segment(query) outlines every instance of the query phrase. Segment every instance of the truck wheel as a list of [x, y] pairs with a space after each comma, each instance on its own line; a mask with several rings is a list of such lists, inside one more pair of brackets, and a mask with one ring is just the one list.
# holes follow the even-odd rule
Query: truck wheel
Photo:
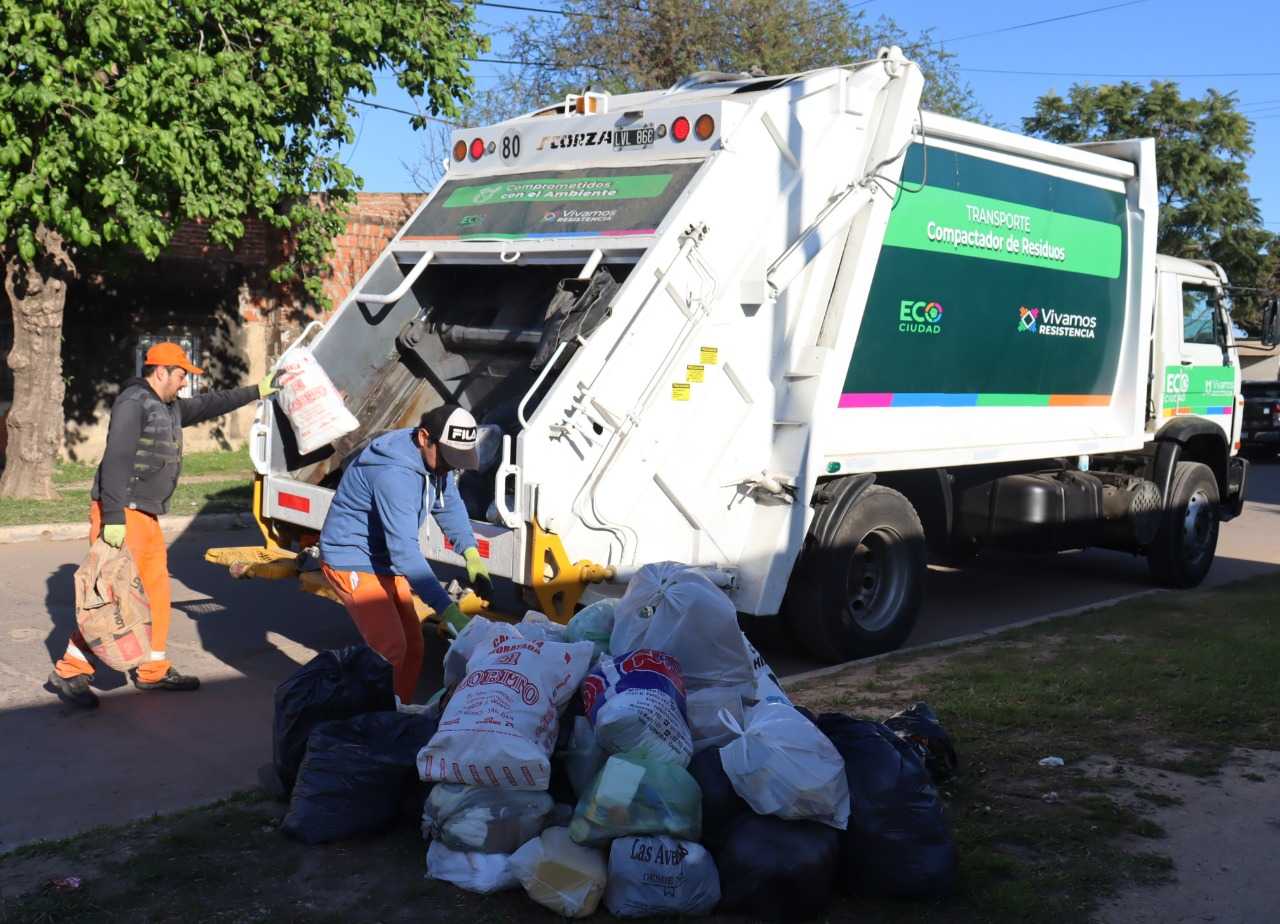
[[1219, 532], [1218, 504], [1219, 496], [1216, 478], [1210, 468], [1199, 462], [1178, 462], [1175, 467], [1170, 492], [1169, 504], [1164, 512], [1160, 529], [1148, 551], [1149, 564], [1153, 575], [1162, 583], [1172, 587], [1187, 588], [1200, 585], [1213, 563]]
[[850, 507], [827, 544], [810, 549], [803, 566], [808, 591], [789, 610], [798, 639], [811, 656], [830, 663], [876, 654], [899, 648], [913, 629], [922, 602], [927, 560], [924, 532], [915, 508], [900, 492], [873, 484]]

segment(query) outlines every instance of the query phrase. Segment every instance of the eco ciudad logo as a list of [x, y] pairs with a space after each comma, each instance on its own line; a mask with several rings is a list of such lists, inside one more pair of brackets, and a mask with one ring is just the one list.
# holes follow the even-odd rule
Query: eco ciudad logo
[[943, 307], [939, 302], [908, 299], [900, 300], [898, 331], [906, 333], [921, 334], [940, 334], [943, 312]]

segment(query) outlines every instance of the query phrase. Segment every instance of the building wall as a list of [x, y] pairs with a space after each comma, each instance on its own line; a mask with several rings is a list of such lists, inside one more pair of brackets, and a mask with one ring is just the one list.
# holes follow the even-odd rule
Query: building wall
[[[256, 383], [306, 322], [320, 314], [313, 305], [295, 304], [268, 281], [268, 274], [284, 244], [278, 232], [260, 222], [248, 221], [245, 234], [233, 252], [210, 243], [203, 227], [193, 223], [180, 228], [166, 252], [154, 263], [130, 259], [89, 271], [74, 291], [69, 292], [64, 365], [69, 382], [64, 457], [87, 462], [100, 460], [105, 443], [110, 406], [122, 381], [132, 375], [135, 346], [140, 335], [190, 331], [202, 337], [201, 358], [192, 357], [210, 373], [203, 385], [219, 388]], [[424, 198], [412, 193], [360, 194], [335, 245], [323, 290], [336, 309]], [[218, 420], [185, 430], [184, 439], [187, 451], [236, 448], [246, 443], [256, 404]], [[10, 399], [0, 379], [0, 413]], [[4, 331], [0, 330], [0, 350], [4, 345]]]

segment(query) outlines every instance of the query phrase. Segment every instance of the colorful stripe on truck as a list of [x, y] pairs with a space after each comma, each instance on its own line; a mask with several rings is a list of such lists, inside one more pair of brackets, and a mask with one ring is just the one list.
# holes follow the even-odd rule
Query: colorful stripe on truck
[[929, 393], [843, 393], [838, 406], [844, 408], [931, 407], [1089, 407], [1110, 406], [1111, 395], [1029, 394]]

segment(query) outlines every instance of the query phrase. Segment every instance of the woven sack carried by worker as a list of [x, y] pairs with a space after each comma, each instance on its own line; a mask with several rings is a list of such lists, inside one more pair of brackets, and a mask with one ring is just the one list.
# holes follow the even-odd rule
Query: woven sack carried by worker
[[100, 539], [93, 543], [87, 557], [75, 573], [76, 618], [78, 627], [94, 656], [114, 670], [125, 671], [140, 664], [150, 653], [151, 623], [149, 604], [132, 556], [126, 548], [115, 549]]
[[328, 444], [358, 428], [359, 422], [345, 406], [343, 397], [309, 349], [305, 347], [295, 347], [287, 352], [280, 363], [278, 376], [279, 394], [277, 399], [289, 420], [296, 435], [299, 453], [305, 455]]

